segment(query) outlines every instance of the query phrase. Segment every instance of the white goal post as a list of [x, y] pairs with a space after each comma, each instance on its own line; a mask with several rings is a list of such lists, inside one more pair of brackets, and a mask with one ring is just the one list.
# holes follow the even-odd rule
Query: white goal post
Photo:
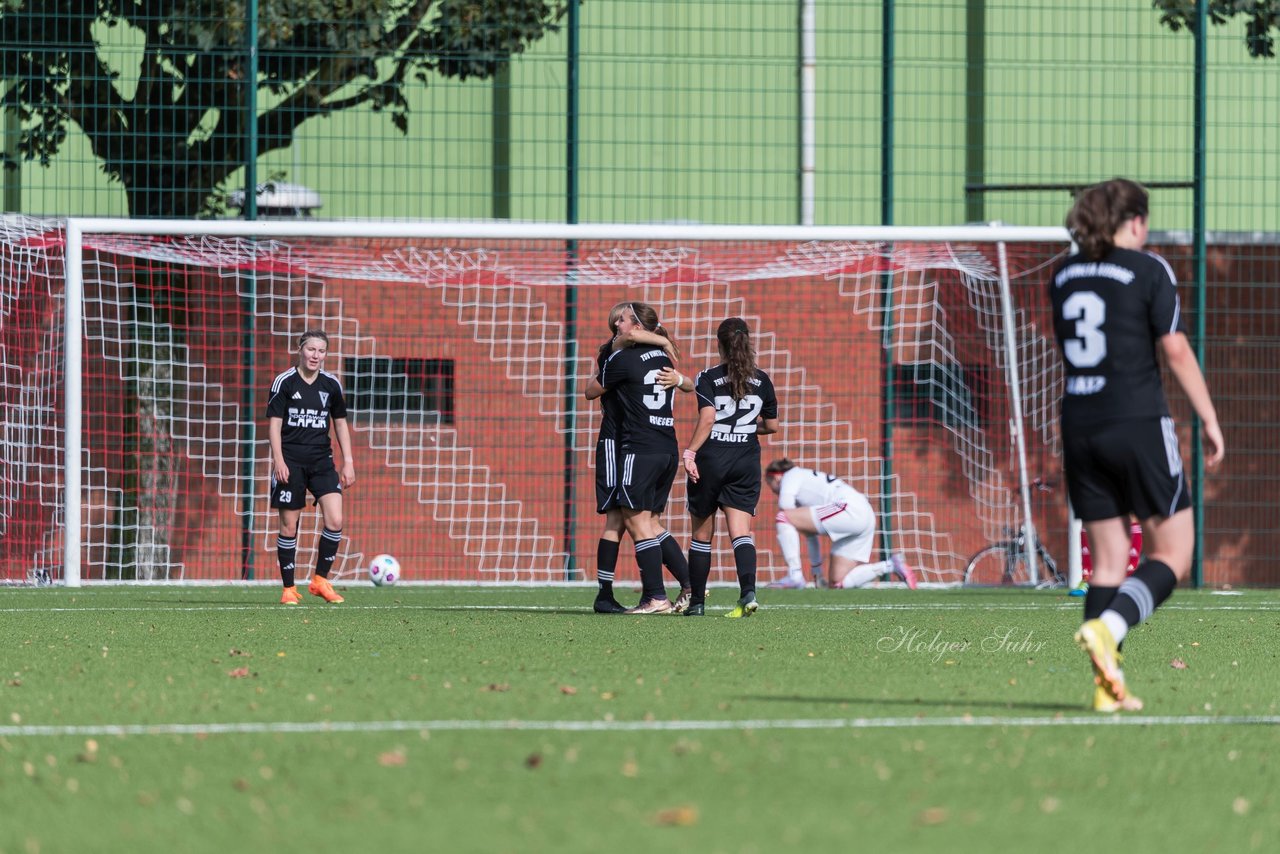
[[[882, 548], [905, 551], [931, 582], [956, 582], [967, 554], [1025, 524], [1033, 582], [1037, 515], [1065, 556], [1071, 549], [1063, 488], [1047, 499], [1036, 486], [1057, 476], [1056, 406], [1060, 377], [1043, 291], [1049, 264], [1070, 246], [1066, 229], [983, 225], [947, 227], [831, 227], [329, 221], [181, 221], [72, 218], [62, 223], [10, 220], [8, 243], [62, 228], [66, 279], [61, 304], [61, 501], [32, 547], [68, 587], [105, 575], [96, 562], [131, 561], [131, 578], [218, 578], [218, 552], [229, 578], [243, 577], [242, 562], [273, 578], [272, 515], [264, 505], [264, 391], [303, 328], [322, 325], [332, 337], [328, 368], [377, 412], [353, 414], [360, 479], [346, 513], [352, 520], [338, 570], [349, 575], [394, 541], [408, 578], [528, 582], [590, 579], [597, 524], [589, 485], [598, 413], [580, 394], [605, 330], [601, 307], [623, 300], [651, 302], [683, 351], [685, 374], [716, 363], [714, 327], [726, 315], [747, 317], [763, 367], [779, 388], [782, 432], [763, 442], [765, 459], [782, 455], [845, 478], [872, 498], [882, 520]], [[767, 489], [756, 523], [763, 579], [775, 567]], [[681, 482], [663, 521], [683, 544], [688, 541]], [[15, 488], [0, 512], [18, 518], [23, 503], [47, 501]], [[677, 403], [677, 433], [686, 442], [694, 420], [690, 403]], [[42, 372], [17, 364], [14, 399]], [[150, 490], [162, 497], [139, 502], [129, 491]], [[416, 554], [411, 543], [411, 535], [432, 542]]]

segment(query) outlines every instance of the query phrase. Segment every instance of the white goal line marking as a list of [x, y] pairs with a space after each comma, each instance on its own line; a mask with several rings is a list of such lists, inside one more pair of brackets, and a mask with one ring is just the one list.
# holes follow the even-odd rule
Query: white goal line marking
[[69, 725], [0, 725], [0, 737], [100, 737], [119, 736], [299, 734], [409, 732], [578, 732], [587, 733], [781, 730], [848, 730], [1005, 727], [1198, 726], [1280, 725], [1280, 716], [1206, 716], [1106, 715], [1001, 717], [968, 715], [947, 717], [900, 717], [824, 719], [780, 719], [633, 721], [583, 720], [456, 720], [202, 723]]

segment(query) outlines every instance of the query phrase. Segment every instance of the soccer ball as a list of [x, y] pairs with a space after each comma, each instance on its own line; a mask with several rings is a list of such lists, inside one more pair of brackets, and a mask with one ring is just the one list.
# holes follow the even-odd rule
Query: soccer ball
[[394, 584], [399, 580], [401, 573], [400, 564], [396, 558], [387, 554], [379, 554], [372, 559], [368, 569], [369, 576], [374, 585], [381, 586]]

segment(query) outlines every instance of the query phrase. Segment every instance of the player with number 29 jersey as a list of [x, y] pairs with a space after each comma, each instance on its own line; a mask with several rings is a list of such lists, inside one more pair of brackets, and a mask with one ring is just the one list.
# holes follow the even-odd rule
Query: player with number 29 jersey
[[1155, 344], [1162, 336], [1183, 330], [1175, 278], [1167, 262], [1155, 253], [1118, 247], [1098, 262], [1079, 254], [1068, 257], [1056, 271], [1050, 286], [1055, 332], [1064, 357], [1065, 384], [1061, 413], [1063, 431], [1087, 429], [1122, 420], [1169, 416], [1169, 411], [1162, 385]]

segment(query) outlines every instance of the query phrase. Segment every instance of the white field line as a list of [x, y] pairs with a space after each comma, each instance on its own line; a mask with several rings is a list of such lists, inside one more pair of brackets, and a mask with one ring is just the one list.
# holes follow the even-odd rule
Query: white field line
[[1038, 728], [1128, 726], [1280, 726], [1280, 715], [1238, 716], [1207, 716], [1107, 715], [998, 717], [965, 715], [946, 717], [896, 717], [817, 719], [658, 720], [619, 721], [613, 720], [461, 720], [195, 723], [68, 725], [0, 725], [0, 738], [294, 734], [410, 732], [576, 732], [584, 733], [791, 730], [860, 730], [944, 728], [1023, 727]]
[[[247, 603], [243, 605], [211, 604], [166, 605], [162, 604], [67, 607], [11, 607], [0, 605], [0, 613], [154, 612], [276, 611], [282, 614], [304, 613], [308, 606], [332, 614], [348, 611], [422, 610], [431, 611], [506, 611], [563, 613], [574, 608], [574, 603], [552, 605], [486, 604], [431, 604], [397, 603], [357, 604], [348, 602], [336, 607], [315, 603], [298, 607], [283, 608], [273, 599], [259, 603]], [[860, 603], [838, 604], [767, 603], [761, 605], [760, 613], [771, 611], [841, 611], [856, 612], [879, 611], [966, 611], [978, 613], [986, 611], [1079, 611], [1081, 605], [1077, 602], [1045, 603], [979, 603], [975, 602], [925, 603]], [[1162, 611], [1280, 611], [1280, 602], [1260, 602], [1255, 604], [1187, 604], [1169, 603], [1161, 606]], [[707, 605], [707, 611], [729, 611], [730, 605]], [[591, 613], [590, 602], [579, 606], [582, 613]]]

